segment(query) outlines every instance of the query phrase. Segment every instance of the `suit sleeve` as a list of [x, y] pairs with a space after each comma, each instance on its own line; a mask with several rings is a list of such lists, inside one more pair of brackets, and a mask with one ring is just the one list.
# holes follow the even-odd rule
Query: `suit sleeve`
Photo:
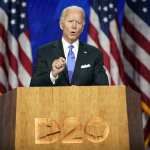
[[94, 70], [94, 85], [108, 85], [109, 83], [108, 82], [108, 78], [106, 74], [105, 70], [103, 66], [103, 61], [101, 53], [98, 51], [100, 50], [96, 51], [95, 67]]
[[44, 49], [40, 48], [42, 49], [39, 49], [38, 53], [38, 57], [36, 58], [38, 58], [37, 65], [35, 69], [35, 72], [32, 77], [31, 81], [30, 86], [51, 86], [53, 85], [50, 79], [50, 73], [51, 67], [50, 62], [49, 64], [46, 58], [46, 55], [48, 55], [44, 53]]

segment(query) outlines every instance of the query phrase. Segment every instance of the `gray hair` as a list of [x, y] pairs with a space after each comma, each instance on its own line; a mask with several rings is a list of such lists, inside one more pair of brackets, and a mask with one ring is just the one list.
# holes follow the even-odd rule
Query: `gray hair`
[[74, 6], [71, 6], [64, 8], [61, 14], [60, 19], [60, 23], [63, 21], [66, 15], [66, 12], [71, 9], [75, 9], [80, 10], [83, 14], [83, 20], [84, 18], [83, 22], [85, 23], [85, 13], [83, 8], [78, 6], [72, 5]]

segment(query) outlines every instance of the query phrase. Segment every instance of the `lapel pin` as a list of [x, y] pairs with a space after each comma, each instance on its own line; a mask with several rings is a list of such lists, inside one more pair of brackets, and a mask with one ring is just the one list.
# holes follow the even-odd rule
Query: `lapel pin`
[[87, 51], [82, 52], [85, 54], [87, 54]]

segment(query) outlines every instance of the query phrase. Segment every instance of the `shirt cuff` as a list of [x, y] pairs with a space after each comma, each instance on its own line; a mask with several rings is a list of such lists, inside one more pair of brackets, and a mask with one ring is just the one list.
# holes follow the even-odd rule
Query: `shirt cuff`
[[52, 74], [52, 70], [50, 73], [50, 79], [53, 84], [55, 84], [55, 83], [58, 78], [58, 74], [55, 78]]

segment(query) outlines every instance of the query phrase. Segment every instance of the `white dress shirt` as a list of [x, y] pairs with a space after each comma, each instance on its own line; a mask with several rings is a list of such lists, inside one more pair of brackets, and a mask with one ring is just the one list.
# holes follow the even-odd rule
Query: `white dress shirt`
[[[75, 47], [71, 50], [73, 51], [75, 56], [75, 61], [77, 58], [77, 57], [79, 46], [79, 40], [77, 40], [71, 44], [69, 43], [62, 37], [62, 42], [64, 53], [66, 58], [66, 62], [67, 62], [67, 58], [69, 50], [69, 46], [72, 45]], [[54, 85], [55, 83], [55, 82], [58, 78], [60, 76], [54, 77], [52, 74], [52, 70], [50, 73], [50, 79]]]

